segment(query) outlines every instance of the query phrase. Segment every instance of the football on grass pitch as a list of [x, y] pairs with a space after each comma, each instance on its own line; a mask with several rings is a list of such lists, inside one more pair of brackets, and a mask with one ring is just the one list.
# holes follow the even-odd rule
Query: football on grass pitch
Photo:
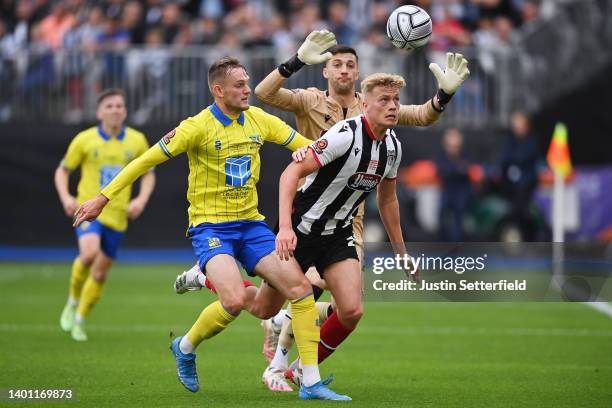
[[404, 5], [394, 10], [388, 18], [386, 29], [387, 35], [395, 47], [406, 50], [411, 50], [422, 47], [428, 43], [432, 33], [432, 22], [430, 17], [426, 11], [419, 7], [411, 5]]

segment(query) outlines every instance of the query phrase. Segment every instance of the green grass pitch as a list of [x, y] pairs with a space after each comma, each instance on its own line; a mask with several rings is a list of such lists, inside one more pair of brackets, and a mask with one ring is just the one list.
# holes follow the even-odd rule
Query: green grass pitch
[[[213, 296], [207, 291], [177, 296], [172, 291], [173, 278], [187, 265], [116, 265], [112, 271], [102, 299], [88, 321], [89, 342], [76, 344], [59, 328], [58, 319], [66, 297], [69, 277], [69, 264], [8, 264], [0, 264], [0, 389], [67, 389], [74, 390], [76, 402], [45, 402], [44, 406], [119, 406], [208, 407], [241, 406], [246, 407], [325, 406], [339, 403], [297, 402], [297, 394], [271, 394], [259, 380], [266, 363], [261, 354], [262, 334], [258, 321], [245, 313], [222, 334], [202, 344], [198, 351], [198, 368], [201, 384], [201, 391], [193, 395], [178, 383], [173, 359], [168, 349], [170, 332], [183, 334]], [[352, 407], [523, 407], [612, 407], [612, 319], [581, 304], [555, 303], [366, 303], [364, 318], [357, 330], [321, 368], [322, 375], [335, 374], [333, 390], [353, 396]], [[3, 406], [40, 406], [43, 401], [22, 403], [1, 400]]]

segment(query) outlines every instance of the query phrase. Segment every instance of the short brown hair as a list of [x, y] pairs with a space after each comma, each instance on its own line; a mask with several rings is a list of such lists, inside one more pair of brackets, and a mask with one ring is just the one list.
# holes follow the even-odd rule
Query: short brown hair
[[339, 44], [332, 47], [328, 50], [332, 55], [348, 53], [346, 54], [352, 54], [355, 56], [357, 63], [359, 58], [355, 49], [347, 45], [341, 44]]
[[363, 94], [371, 92], [375, 88], [379, 86], [386, 87], [390, 87], [400, 89], [406, 85], [405, 80], [401, 76], [393, 74], [380, 73], [376, 73], [368, 76], [361, 82], [361, 91]]
[[97, 99], [97, 106], [99, 106], [102, 102], [105, 99], [112, 96], [121, 96], [124, 100], [125, 102], [126, 98], [126, 94], [122, 89], [118, 88], [109, 88], [104, 90], [99, 94], [99, 95]]
[[216, 61], [211, 64], [208, 71], [208, 82], [209, 88], [212, 92], [213, 83], [217, 82], [220, 79], [228, 75], [231, 70], [238, 68], [246, 69], [241, 63], [238, 58], [233, 57], [229, 56], [225, 56]]

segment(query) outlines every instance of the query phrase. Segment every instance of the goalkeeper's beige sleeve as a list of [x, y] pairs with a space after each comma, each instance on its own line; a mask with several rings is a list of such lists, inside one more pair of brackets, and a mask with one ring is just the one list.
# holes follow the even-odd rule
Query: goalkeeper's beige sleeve
[[427, 126], [436, 122], [440, 118], [440, 113], [435, 110], [432, 105], [431, 100], [429, 100], [421, 105], [400, 105], [400, 108], [398, 125], [419, 126]]
[[300, 89], [290, 90], [282, 87], [287, 79], [280, 74], [277, 69], [275, 69], [256, 86], [255, 91], [256, 96], [263, 102], [271, 106], [296, 113], [303, 112], [304, 108], [304, 96]]
[[119, 172], [113, 179], [101, 192], [105, 197], [111, 200], [124, 188], [135, 182], [139, 177], [148, 172], [151, 168], [168, 160], [169, 158], [163, 152], [158, 143], [156, 144], [130, 163]]

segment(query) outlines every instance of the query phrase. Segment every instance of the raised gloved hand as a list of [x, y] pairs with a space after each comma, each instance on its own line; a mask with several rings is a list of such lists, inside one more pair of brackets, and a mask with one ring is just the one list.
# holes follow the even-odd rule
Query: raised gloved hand
[[447, 60], [446, 67], [443, 71], [437, 63], [430, 63], [429, 68], [437, 79], [439, 90], [443, 91], [438, 93], [438, 97], [441, 104], [446, 104], [461, 85], [466, 80], [470, 73], [467, 67], [468, 63], [467, 59], [462, 55], [458, 53], [452, 53], [450, 52], [446, 54], [447, 56]]
[[279, 66], [279, 71], [281, 75], [287, 78], [297, 71], [305, 65], [309, 65], [318, 64], [326, 61], [332, 57], [332, 53], [324, 51], [338, 44], [334, 34], [326, 30], [315, 30], [308, 35], [304, 42], [299, 48], [297, 54]]
[[334, 34], [326, 30], [314, 30], [306, 38], [303, 44], [298, 48], [297, 55], [299, 60], [305, 64], [310, 65], [322, 63], [330, 59], [333, 55], [329, 52], [322, 53], [337, 44], [337, 42]]

